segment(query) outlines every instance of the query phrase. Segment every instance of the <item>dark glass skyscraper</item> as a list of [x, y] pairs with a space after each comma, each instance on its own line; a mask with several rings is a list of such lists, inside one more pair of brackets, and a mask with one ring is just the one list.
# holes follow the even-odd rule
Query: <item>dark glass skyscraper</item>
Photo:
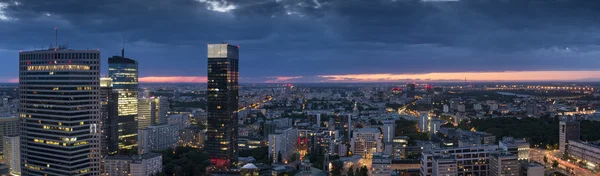
[[119, 93], [112, 89], [112, 78], [100, 78], [100, 90], [101, 118], [102, 126], [101, 131], [102, 135], [101, 140], [102, 147], [101, 152], [103, 156], [111, 155], [117, 153], [119, 140], [118, 139], [118, 97]]
[[108, 75], [112, 79], [113, 89], [118, 91], [118, 123], [119, 149], [129, 149], [137, 145], [137, 122], [136, 118], [138, 109], [138, 65], [137, 61], [121, 56], [113, 56], [108, 59], [109, 67]]
[[94, 50], [70, 50], [63, 47], [53, 49], [23, 52], [19, 53], [19, 96], [20, 106], [19, 110], [21, 121], [21, 149], [22, 175], [100, 175], [100, 107], [99, 86], [100, 64], [100, 51]]
[[206, 146], [210, 159], [212, 165], [219, 168], [228, 167], [237, 162], [238, 152], [238, 147], [237, 140], [238, 134], [237, 121], [238, 99], [238, 71], [239, 51], [239, 47], [226, 44], [208, 44], [208, 64], [207, 117], [208, 125]]

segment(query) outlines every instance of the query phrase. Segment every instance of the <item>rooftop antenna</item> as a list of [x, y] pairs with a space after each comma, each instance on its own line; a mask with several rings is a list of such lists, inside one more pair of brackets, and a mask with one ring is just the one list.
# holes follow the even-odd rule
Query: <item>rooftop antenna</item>
[[124, 34], [122, 34], [122, 56], [124, 59], [124, 53], [125, 45]]
[[55, 27], [55, 49], [58, 48], [58, 29], [59, 28]]

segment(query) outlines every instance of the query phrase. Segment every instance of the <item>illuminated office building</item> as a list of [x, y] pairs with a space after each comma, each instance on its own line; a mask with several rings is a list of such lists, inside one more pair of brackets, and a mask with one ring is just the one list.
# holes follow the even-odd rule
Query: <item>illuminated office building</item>
[[21, 52], [19, 56], [19, 96], [20, 106], [19, 110], [21, 121], [21, 153], [22, 175], [100, 175], [100, 103], [99, 99], [100, 51], [96, 50], [71, 50], [61, 46], [53, 49]]
[[118, 125], [119, 149], [129, 149], [132, 147], [137, 145], [137, 134], [138, 126], [136, 117], [138, 109], [138, 65], [137, 61], [127, 58], [123, 56], [113, 56], [108, 59], [109, 67], [108, 75], [112, 79], [113, 89], [118, 91]]
[[207, 113], [208, 128], [207, 133], [206, 150], [209, 155], [211, 164], [218, 168], [227, 167], [237, 162], [238, 152], [238, 143], [237, 139], [238, 135], [237, 117], [238, 103], [238, 76], [239, 47], [227, 44], [208, 44], [208, 62]]
[[101, 148], [102, 146], [101, 152], [103, 156], [109, 155], [116, 154], [118, 149], [118, 114], [117, 110], [118, 100], [118, 92], [112, 88], [112, 78], [100, 78], [100, 84], [101, 118], [102, 125], [101, 128]]
[[138, 112], [138, 117], [137, 115], [138, 123], [138, 128], [143, 129], [149, 126], [154, 125], [158, 125], [167, 124], [167, 114], [169, 103], [167, 97], [152, 97], [148, 98], [143, 98], [139, 99]]

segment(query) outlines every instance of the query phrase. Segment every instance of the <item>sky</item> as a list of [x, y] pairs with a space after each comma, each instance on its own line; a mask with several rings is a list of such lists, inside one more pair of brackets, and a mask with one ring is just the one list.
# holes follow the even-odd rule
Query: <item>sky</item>
[[18, 82], [18, 52], [46, 48], [55, 41], [54, 29], [58, 27], [59, 43], [68, 44], [71, 49], [101, 49], [103, 73], [107, 73], [107, 58], [119, 54], [125, 40], [125, 56], [139, 61], [140, 82], [206, 82], [206, 44], [224, 42], [240, 46], [240, 81], [259, 83], [332, 82], [388, 82], [437, 81], [510, 81], [600, 81], [600, 24], [596, 21], [600, 13], [600, 1], [590, 0], [51, 0], [0, 0], [0, 82]]

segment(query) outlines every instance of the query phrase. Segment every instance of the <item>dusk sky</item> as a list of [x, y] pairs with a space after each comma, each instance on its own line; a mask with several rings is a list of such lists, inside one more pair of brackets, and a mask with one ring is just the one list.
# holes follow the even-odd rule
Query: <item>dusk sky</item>
[[59, 43], [67, 44], [73, 49], [100, 49], [102, 53], [103, 75], [107, 73], [107, 57], [120, 54], [123, 34], [126, 42], [125, 56], [139, 61], [141, 82], [206, 82], [207, 44], [224, 42], [240, 46], [240, 82], [404, 82], [417, 80], [442, 81], [470, 80], [475, 81], [600, 81], [600, 1], [594, 0], [0, 0], [0, 82], [14, 82], [18, 76], [18, 52], [46, 48], [55, 41], [54, 28], [59, 29]]

